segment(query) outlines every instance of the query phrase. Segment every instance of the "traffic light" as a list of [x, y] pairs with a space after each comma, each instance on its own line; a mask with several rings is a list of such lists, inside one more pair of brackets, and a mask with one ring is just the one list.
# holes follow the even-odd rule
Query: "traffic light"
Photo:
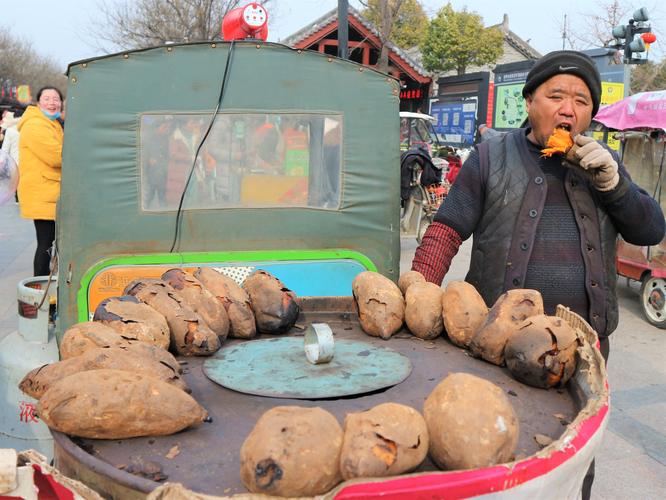
[[[649, 18], [648, 12], [646, 8], [642, 7], [633, 13], [633, 17], [629, 20], [627, 25], [615, 26], [611, 32], [616, 41], [611, 47], [619, 51], [623, 51], [624, 55], [623, 62], [626, 64], [642, 64], [647, 62], [647, 55], [643, 58], [640, 54], [649, 50], [649, 44], [655, 41], [656, 37], [651, 32], [651, 28], [648, 22]], [[636, 35], [646, 34], [650, 33], [650, 37]]]

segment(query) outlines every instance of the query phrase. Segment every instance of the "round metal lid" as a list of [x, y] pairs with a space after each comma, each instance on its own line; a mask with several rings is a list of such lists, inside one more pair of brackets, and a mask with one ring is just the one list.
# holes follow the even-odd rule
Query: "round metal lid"
[[330, 362], [323, 364], [312, 364], [306, 360], [303, 337], [282, 337], [249, 341], [226, 346], [204, 362], [203, 371], [208, 378], [224, 387], [243, 393], [279, 398], [318, 399], [363, 394], [395, 385], [406, 379], [412, 371], [410, 359], [389, 348], [373, 346], [365, 342], [352, 340], [337, 340], [335, 344], [335, 355]]

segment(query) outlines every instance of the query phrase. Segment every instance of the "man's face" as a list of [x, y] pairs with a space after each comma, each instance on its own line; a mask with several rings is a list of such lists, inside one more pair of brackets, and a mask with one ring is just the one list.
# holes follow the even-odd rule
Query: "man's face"
[[559, 127], [567, 129], [573, 137], [585, 131], [591, 122], [593, 105], [591, 94], [585, 82], [577, 76], [568, 74], [563, 74], [552, 77], [539, 86], [526, 100], [529, 120], [533, 131], [527, 137], [533, 142], [541, 146], [545, 146], [549, 136], [553, 133], [554, 129]]

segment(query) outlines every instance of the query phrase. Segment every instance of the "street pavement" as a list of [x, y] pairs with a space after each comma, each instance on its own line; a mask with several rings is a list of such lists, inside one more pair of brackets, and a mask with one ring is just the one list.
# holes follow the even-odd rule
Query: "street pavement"
[[[608, 369], [611, 392], [611, 415], [602, 446], [597, 455], [596, 464], [597, 469], [592, 498], [596, 500], [604, 499], [666, 499], [666, 364], [663, 359], [666, 352], [666, 331], [652, 327], [643, 319], [638, 300], [639, 287], [636, 283], [628, 285], [623, 278], [619, 284], [620, 322], [617, 331], [612, 335]], [[17, 206], [11, 202], [0, 207], [0, 339], [17, 328], [16, 285], [20, 280], [31, 276], [32, 260], [35, 248], [35, 236], [33, 223], [19, 218]], [[469, 240], [461, 247], [444, 282], [464, 278], [468, 265], [471, 246]], [[401, 273], [409, 269], [416, 246], [414, 237], [402, 237], [401, 242]]]

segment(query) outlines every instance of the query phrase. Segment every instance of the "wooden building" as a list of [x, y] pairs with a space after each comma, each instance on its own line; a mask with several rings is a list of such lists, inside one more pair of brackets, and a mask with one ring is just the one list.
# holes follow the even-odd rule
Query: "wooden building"
[[[416, 111], [427, 112], [428, 108], [430, 88], [432, 80], [427, 71], [410, 57], [406, 52], [391, 42], [387, 42], [389, 62], [388, 73], [401, 81], [400, 111]], [[353, 7], [349, 7], [348, 14], [348, 34], [349, 59], [363, 65], [376, 69], [381, 49], [381, 44], [378, 31], [374, 25], [366, 19]], [[327, 54], [337, 56], [338, 52], [338, 20], [337, 9], [333, 9], [305, 27], [283, 40], [284, 44], [301, 49], [315, 50]]]

